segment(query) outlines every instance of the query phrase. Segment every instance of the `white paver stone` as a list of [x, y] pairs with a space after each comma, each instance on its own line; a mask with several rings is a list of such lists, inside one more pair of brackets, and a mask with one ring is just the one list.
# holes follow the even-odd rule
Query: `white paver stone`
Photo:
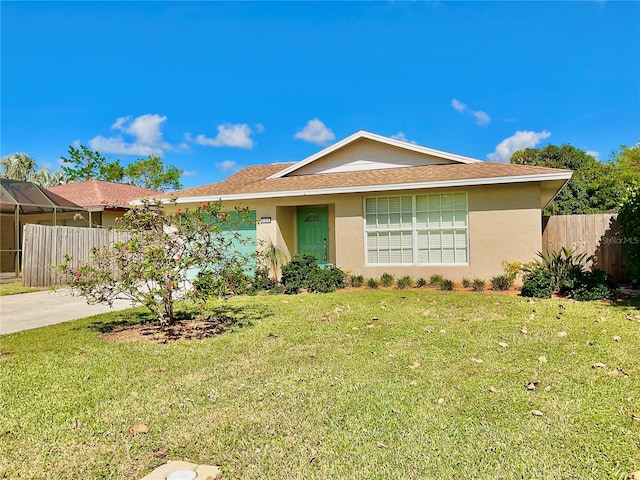
[[140, 480], [166, 480], [167, 476], [173, 472], [181, 470], [188, 470], [195, 471], [198, 464], [181, 461], [170, 461], [163, 465], [162, 465]]
[[194, 470], [177, 470], [167, 475], [166, 480], [195, 480], [198, 475]]

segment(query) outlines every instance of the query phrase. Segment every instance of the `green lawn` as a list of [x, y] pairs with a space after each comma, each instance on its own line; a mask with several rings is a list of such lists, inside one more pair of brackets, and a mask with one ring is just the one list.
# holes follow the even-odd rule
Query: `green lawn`
[[[220, 464], [226, 479], [512, 479], [622, 479], [640, 467], [640, 310], [636, 307], [557, 300], [532, 301], [508, 295], [393, 290], [339, 292], [334, 294], [235, 298], [224, 304], [228, 315], [241, 317], [253, 323], [212, 339], [168, 344], [112, 343], [98, 339], [99, 332], [141, 316], [135, 309], [1, 337], [0, 378], [0, 479], [138, 479], [166, 461], [182, 459], [199, 464]], [[123, 431], [139, 421], [149, 426], [149, 433], [127, 437]]]
[[0, 284], [0, 296], [17, 294], [26, 293], [42, 290], [46, 289], [44, 288], [24, 287], [20, 281], [13, 282]]

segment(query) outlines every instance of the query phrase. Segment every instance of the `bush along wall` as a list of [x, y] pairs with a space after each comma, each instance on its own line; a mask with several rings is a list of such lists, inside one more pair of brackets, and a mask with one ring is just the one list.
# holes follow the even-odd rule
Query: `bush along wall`
[[282, 267], [282, 275], [281, 280], [286, 294], [295, 294], [299, 293], [301, 289], [306, 289], [311, 292], [325, 293], [334, 291], [337, 289], [345, 287], [345, 273], [340, 269], [334, 266], [322, 267], [318, 265], [315, 256], [306, 253], [293, 256], [290, 262]]
[[564, 296], [581, 301], [607, 299], [612, 298], [613, 292], [611, 283], [607, 274], [599, 270], [590, 271], [586, 270], [586, 263], [593, 259], [583, 254], [578, 254], [573, 250], [562, 249], [547, 255], [539, 253], [541, 260], [536, 261], [526, 270], [521, 295], [527, 297], [550, 298], [553, 292], [558, 292]]

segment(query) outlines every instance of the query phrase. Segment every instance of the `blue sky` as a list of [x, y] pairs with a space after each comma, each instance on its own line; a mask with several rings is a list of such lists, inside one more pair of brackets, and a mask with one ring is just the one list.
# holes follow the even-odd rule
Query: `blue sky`
[[186, 171], [182, 181], [186, 187], [216, 182], [245, 165], [299, 160], [361, 129], [484, 160], [505, 161], [519, 148], [569, 143], [606, 161], [620, 144], [632, 145], [640, 140], [640, 3], [611, 1], [559, 2], [295, 2], [1, 2], [1, 156], [26, 151], [42, 166], [57, 169], [70, 144], [85, 144], [111, 158], [127, 162], [153, 153]]

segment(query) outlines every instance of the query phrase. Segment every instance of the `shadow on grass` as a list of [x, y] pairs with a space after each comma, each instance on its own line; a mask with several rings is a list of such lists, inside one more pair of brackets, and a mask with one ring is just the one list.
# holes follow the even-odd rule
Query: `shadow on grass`
[[273, 315], [272, 311], [263, 305], [243, 306], [232, 305], [226, 302], [216, 305], [213, 309], [207, 310], [207, 317], [202, 320], [212, 321], [226, 325], [231, 328], [249, 326], [255, 322], [269, 317]]
[[[190, 321], [196, 321], [200, 324], [199, 329], [207, 332], [208, 336], [237, 328], [248, 326], [259, 320], [270, 317], [274, 314], [263, 305], [249, 306], [237, 306], [225, 302], [210, 306], [203, 310], [191, 305], [178, 305], [175, 314], [176, 323], [166, 329], [167, 331], [176, 330], [177, 326], [186, 324]], [[146, 326], [160, 328], [151, 312], [143, 310], [130, 310], [108, 315], [108, 318], [96, 321], [88, 325], [88, 328], [103, 334], [112, 332], [118, 329], [124, 329], [128, 327]]]
[[640, 310], [640, 297], [631, 297], [633, 298], [629, 298], [612, 302], [612, 305], [616, 307], [634, 308], [638, 310]]
[[93, 322], [88, 325], [89, 329], [102, 333], [107, 333], [119, 328], [130, 327], [136, 325], [144, 324], [153, 322], [154, 318], [149, 311], [124, 311], [113, 314], [107, 314], [109, 318], [107, 318]]

